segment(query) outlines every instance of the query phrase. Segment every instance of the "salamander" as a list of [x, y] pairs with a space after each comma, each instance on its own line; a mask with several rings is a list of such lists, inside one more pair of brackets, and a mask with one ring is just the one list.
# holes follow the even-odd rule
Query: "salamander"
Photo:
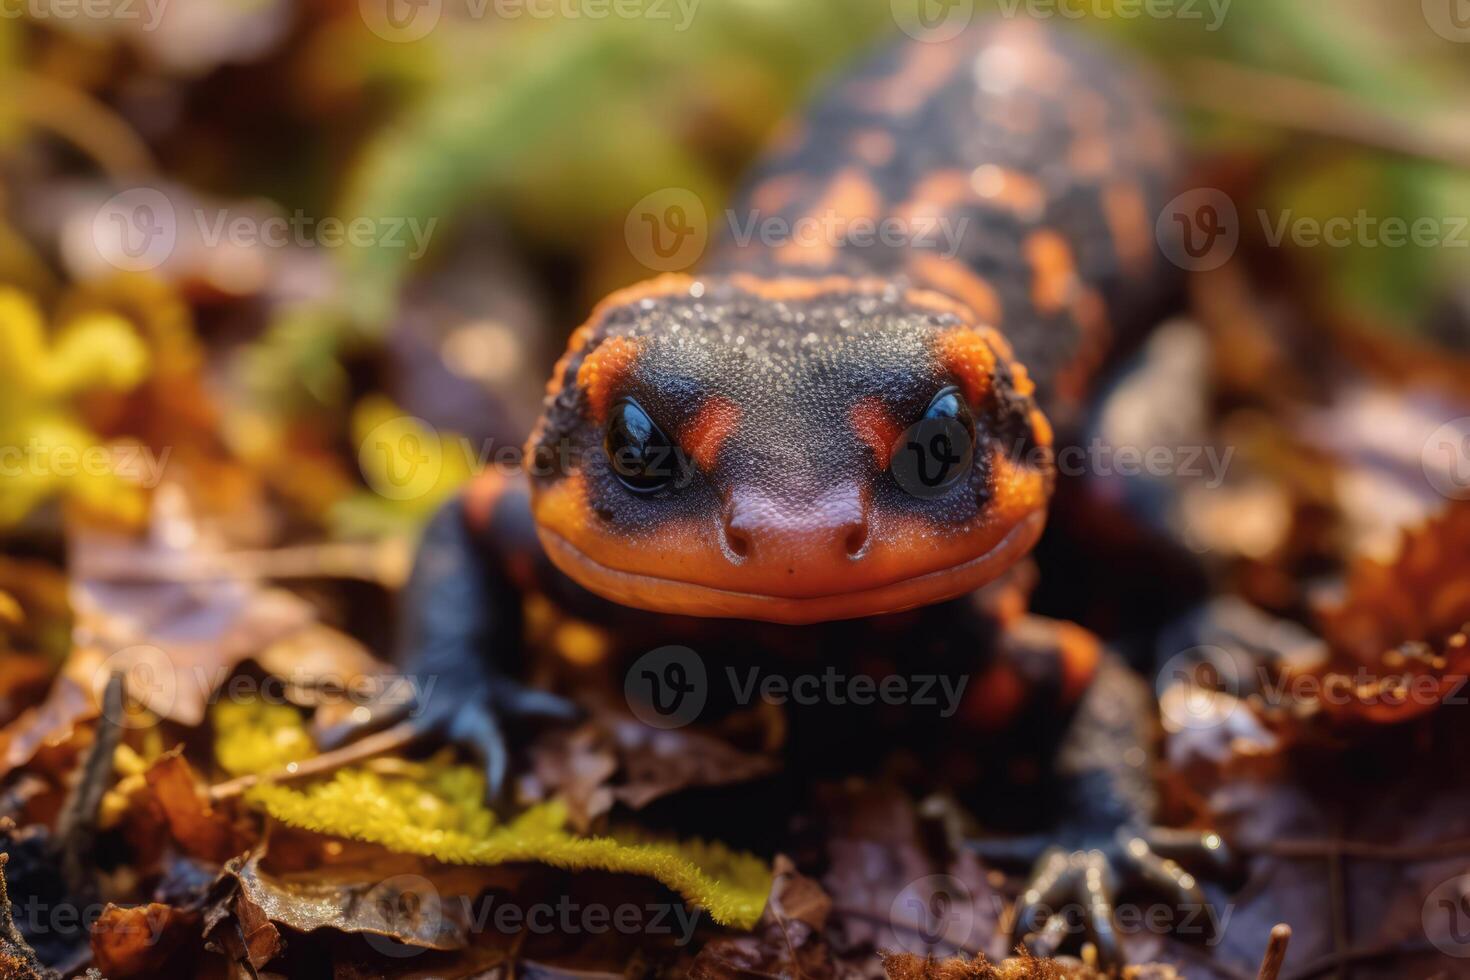
[[[503, 785], [509, 761], [503, 723], [526, 715], [572, 716], [570, 704], [513, 678], [525, 644], [527, 595], [605, 629], [613, 664], [668, 650], [649, 676], [680, 694], [693, 667], [705, 668], [705, 714], [739, 703], [742, 672], [844, 673], [846, 686], [815, 701], [858, 700], [856, 677], [942, 680], [947, 702], [920, 708], [917, 686], [904, 686], [910, 710], [846, 714], [792, 704], [795, 741], [825, 745], [905, 729], [904, 714], [949, 732], [934, 740], [933, 781], [986, 782], [1014, 774], [1013, 754], [1027, 748], [1042, 755], [1040, 779], [1062, 820], [1046, 834], [973, 842], [983, 855], [1034, 861], [1016, 933], [1045, 925], [1044, 909], [1079, 900], [1102, 952], [1117, 955], [1113, 889], [1138, 876], [1199, 909], [1198, 882], [1171, 857], [1221, 855], [1219, 837], [1154, 829], [1153, 711], [1148, 689], [1083, 628], [1026, 614], [1025, 558], [1042, 533], [1054, 484], [1053, 445], [1075, 426], [1107, 355], [1141, 329], [1173, 288], [1152, 229], [1175, 176], [1176, 150], [1146, 80], [1081, 38], [1008, 19], [979, 25], [947, 43], [891, 43], [841, 78], [780, 139], [733, 201], [730, 214], [824, 228], [816, 237], [726, 236], [697, 274], [669, 274], [609, 295], [574, 333], [552, 375], [521, 476], [487, 473], [430, 521], [405, 595], [401, 655], [409, 671], [437, 681], [413, 715], [418, 726], [478, 750], [492, 791]], [[372, 725], [403, 715], [402, 705], [373, 711]], [[670, 672], [668, 656], [698, 658]]]

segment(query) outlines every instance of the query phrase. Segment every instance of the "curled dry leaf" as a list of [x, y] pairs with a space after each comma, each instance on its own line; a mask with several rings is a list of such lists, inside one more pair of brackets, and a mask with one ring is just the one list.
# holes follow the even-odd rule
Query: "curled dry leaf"
[[159, 494], [149, 535], [140, 539], [81, 525], [70, 528], [75, 650], [67, 669], [84, 687], [97, 688], [113, 670], [124, 671], [130, 700], [159, 716], [192, 727], [202, 723], [211, 699], [244, 660], [253, 658], [285, 681], [286, 694], [299, 704], [315, 703], [314, 688], [322, 683], [339, 689], [383, 669], [358, 642], [321, 624], [314, 606], [287, 590], [264, 586], [250, 571], [250, 563], [221, 549], [176, 494]]
[[552, 730], [540, 736], [532, 751], [532, 777], [525, 785], [527, 796], [537, 800], [556, 794], [565, 801], [574, 827], [584, 831], [618, 802], [638, 811], [656, 801], [688, 789], [736, 784], [768, 776], [780, 766], [774, 757], [746, 752], [711, 734], [690, 729], [657, 729], [627, 715], [603, 710], [590, 723], [571, 732]]
[[1321, 612], [1322, 629], [1332, 651], [1315, 676], [1321, 681], [1321, 705], [1331, 718], [1345, 722], [1395, 723], [1429, 713], [1464, 686], [1470, 670], [1470, 586], [1470, 502], [1460, 502], [1430, 523], [1405, 535], [1399, 556], [1391, 562], [1361, 561], [1350, 572], [1346, 597], [1341, 605]]
[[188, 854], [222, 864], [247, 849], [248, 839], [225, 814], [213, 808], [203, 787], [188, 763], [177, 750], [158, 758], [145, 773], [146, 782], [163, 814], [171, 835]]
[[136, 977], [181, 975], [190, 968], [201, 947], [198, 930], [199, 914], [158, 903], [125, 908], [108, 903], [92, 927], [91, 936], [93, 963], [111, 980], [125, 980]]
[[75, 733], [79, 724], [95, 717], [98, 709], [92, 692], [67, 676], [57, 678], [43, 703], [24, 712], [0, 732], [0, 777], [29, 764], [44, 746], [67, 743]]

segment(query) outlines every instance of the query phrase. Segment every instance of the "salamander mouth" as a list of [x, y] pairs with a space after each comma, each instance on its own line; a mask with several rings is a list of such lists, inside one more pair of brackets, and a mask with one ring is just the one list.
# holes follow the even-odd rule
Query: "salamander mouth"
[[798, 597], [732, 590], [614, 568], [597, 561], [556, 532], [540, 526], [537, 532], [549, 558], [561, 571], [592, 592], [626, 606], [664, 614], [751, 620], [796, 625], [890, 614], [950, 599], [972, 592], [998, 577], [1033, 548], [1045, 527], [1045, 512], [1037, 511], [1026, 515], [986, 552], [954, 565], [881, 584], [828, 594]]

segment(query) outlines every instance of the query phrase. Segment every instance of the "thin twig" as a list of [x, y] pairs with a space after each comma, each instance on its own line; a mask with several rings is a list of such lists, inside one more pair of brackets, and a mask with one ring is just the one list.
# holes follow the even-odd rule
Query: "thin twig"
[[319, 755], [270, 773], [243, 776], [212, 786], [209, 791], [210, 800], [217, 801], [237, 796], [259, 784], [267, 782], [287, 782], [324, 775], [342, 767], [408, 746], [420, 733], [412, 723], [404, 722], [387, 729], [367, 736], [339, 749]]
[[1214, 59], [1190, 59], [1182, 78], [1181, 98], [1186, 103], [1218, 113], [1245, 118], [1274, 127], [1293, 130], [1420, 159], [1432, 160], [1457, 169], [1470, 169], [1470, 127], [1447, 118], [1442, 125], [1421, 124], [1381, 110], [1331, 86], [1256, 70]]
[[49, 130], [70, 142], [94, 160], [110, 177], [121, 180], [143, 178], [156, 171], [156, 165], [146, 144], [125, 121], [105, 105], [82, 91], [29, 72], [12, 69], [5, 74], [7, 108], [32, 125]]
[[362, 580], [390, 586], [399, 584], [406, 575], [409, 550], [405, 543], [393, 542], [315, 544], [276, 549], [206, 553], [127, 553], [114, 556], [90, 555], [77, 564], [76, 575], [90, 580], [114, 582], [200, 582], [238, 580], [343, 579]]
[[1282, 923], [1275, 926], [1271, 931], [1266, 951], [1258, 975], [1258, 980], [1278, 980], [1281, 968], [1285, 958], [1292, 933], [1289, 925]]
[[1290, 859], [1323, 859], [1338, 856], [1380, 861], [1428, 861], [1470, 854], [1470, 838], [1459, 838], [1446, 841], [1423, 844], [1397, 846], [1347, 840], [1282, 840], [1254, 846], [1236, 846], [1242, 853], [1261, 854]]

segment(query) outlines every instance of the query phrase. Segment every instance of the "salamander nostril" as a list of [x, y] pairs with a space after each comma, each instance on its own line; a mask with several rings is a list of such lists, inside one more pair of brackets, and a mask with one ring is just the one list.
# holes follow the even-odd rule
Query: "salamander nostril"
[[869, 529], [866, 520], [849, 525], [843, 540], [845, 550], [849, 557], [857, 558], [866, 546], [868, 541]]
[[727, 523], [724, 529], [727, 545], [731, 553], [737, 557], [743, 559], [748, 557], [751, 549], [751, 539], [746, 531], [733, 527]]

